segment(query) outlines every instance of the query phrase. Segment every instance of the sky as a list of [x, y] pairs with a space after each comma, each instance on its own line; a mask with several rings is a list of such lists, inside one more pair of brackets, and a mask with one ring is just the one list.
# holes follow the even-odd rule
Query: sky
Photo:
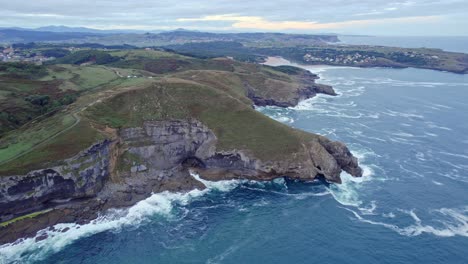
[[261, 0], [138, 0], [127, 1], [115, 0], [0, 0], [0, 27], [19, 27], [32, 28], [53, 25], [63, 25], [73, 27], [86, 27], [98, 29], [135, 29], [148, 31], [155, 30], [170, 30], [180, 28], [205, 31], [252, 32], [327, 33], [370, 35], [413, 36], [468, 36], [468, 0], [405, 0], [397, 1], [375, 0], [271, 0], [267, 1]]

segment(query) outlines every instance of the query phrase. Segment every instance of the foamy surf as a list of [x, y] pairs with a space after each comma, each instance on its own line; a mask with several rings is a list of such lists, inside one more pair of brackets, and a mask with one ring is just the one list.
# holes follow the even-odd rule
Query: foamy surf
[[[342, 180], [342, 184], [334, 184], [330, 185], [329, 190], [335, 200], [339, 203], [346, 206], [360, 207], [364, 203], [361, 198], [361, 194], [363, 186], [363, 183], [372, 180], [372, 176], [374, 175], [374, 171], [371, 166], [364, 164], [366, 157], [370, 155], [374, 155], [373, 151], [365, 150], [361, 150], [359, 151], [353, 152], [353, 155], [357, 157], [360, 161], [360, 165], [363, 171], [362, 177], [354, 177], [349, 174], [343, 171], [340, 176]], [[374, 205], [375, 207], [375, 201], [373, 201]]]
[[[462, 209], [444, 208], [433, 210], [434, 217], [440, 224], [440, 226], [435, 226], [428, 224], [424, 224], [418, 215], [412, 210], [401, 210], [399, 211], [411, 217], [415, 223], [404, 227], [401, 227], [396, 224], [371, 220], [366, 218], [354, 210], [348, 208], [344, 208], [352, 213], [358, 221], [369, 224], [382, 226], [392, 230], [401, 235], [411, 237], [418, 236], [424, 234], [429, 234], [440, 237], [448, 237], [459, 236], [468, 237], [468, 206]], [[394, 213], [385, 214], [385, 217], [395, 219]]]
[[[158, 215], [170, 218], [174, 207], [178, 205], [186, 205], [195, 199], [213, 191], [227, 192], [232, 190], [238, 186], [242, 181], [238, 180], [231, 180], [212, 182], [201, 179], [197, 174], [191, 173], [193, 177], [205, 184], [207, 188], [203, 190], [195, 190], [185, 193], [177, 193], [165, 192], [153, 194], [148, 198], [127, 209], [114, 209], [87, 224], [82, 225], [74, 224], [58, 224], [54, 226], [54, 231], [47, 229], [39, 231], [36, 237], [19, 240], [14, 243], [7, 244], [0, 246], [0, 263], [29, 263], [41, 260], [52, 254], [57, 252], [79, 239], [91, 236], [98, 233], [108, 231], [118, 231], [123, 228], [130, 227], [136, 227], [150, 220], [151, 216]], [[47, 234], [47, 239], [36, 242], [36, 238]], [[60, 232], [63, 230], [68, 230], [65, 232]]]

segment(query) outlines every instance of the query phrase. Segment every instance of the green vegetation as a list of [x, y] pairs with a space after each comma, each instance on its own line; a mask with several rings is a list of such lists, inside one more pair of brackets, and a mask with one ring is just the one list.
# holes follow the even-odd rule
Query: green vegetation
[[0, 164], [11, 159], [28, 150], [58, 133], [73, 125], [76, 121], [72, 115], [66, 115], [61, 114], [47, 118], [45, 116], [43, 121], [32, 124], [6, 134], [0, 141]]
[[34, 218], [38, 216], [46, 213], [51, 211], [53, 209], [47, 209], [49, 210], [45, 210], [32, 213], [15, 218], [8, 221], [7, 221], [0, 223], [0, 227], [5, 227], [11, 224], [21, 220]]
[[[47, 127], [37, 131], [32, 131], [31, 134], [22, 134], [23, 138], [19, 139], [18, 144], [1, 150], [0, 157], [5, 160], [4, 155], [8, 157], [25, 150], [32, 149], [32, 151], [26, 153], [14, 159], [3, 164], [0, 168], [0, 175], [23, 174], [35, 169], [39, 169], [45, 166], [52, 166], [64, 159], [69, 158], [100, 140], [104, 140], [104, 136], [91, 126], [87, 120], [83, 120], [74, 126], [65, 126], [71, 124], [56, 124], [61, 126], [56, 128], [52, 127]], [[43, 137], [41, 138], [33, 137], [33, 134]], [[47, 141], [48, 137], [52, 140]], [[43, 136], [49, 136], [46, 138]]]
[[52, 62], [56, 64], [73, 64], [77, 65], [85, 63], [108, 64], [119, 60], [120, 59], [111, 55], [107, 52], [99, 50], [80, 50], [63, 57]]
[[[0, 79], [2, 83], [0, 90], [0, 175], [22, 174], [34, 169], [54, 165], [59, 161], [72, 156], [105, 137], [102, 131], [104, 127], [121, 128], [142, 126], [144, 121], [195, 118], [209, 127], [218, 137], [218, 149], [225, 150], [237, 149], [250, 152], [260, 159], [284, 159], [299, 148], [306, 138], [308, 140], [316, 136], [295, 130], [268, 118], [252, 109], [251, 95], [279, 100], [290, 101], [301, 86], [304, 70], [289, 66], [274, 67], [245, 63], [227, 58], [201, 59], [229, 55], [222, 53], [224, 43], [211, 43], [210, 49], [203, 49], [205, 43], [194, 43], [186, 46], [198, 52], [197, 58], [165, 51], [148, 49], [126, 50], [80, 50], [67, 55], [46, 66], [27, 66], [15, 64], [4, 67]], [[232, 43], [226, 49], [231, 55], [266, 56], [275, 54], [307, 63], [315, 63], [316, 56], [357, 56], [378, 57], [377, 63], [403, 67], [410, 64], [428, 68], [429, 61], [437, 56], [438, 61], [430, 67], [442, 67], [438, 63], [443, 60], [445, 67], [461, 70], [465, 62], [456, 59], [459, 54], [446, 53], [435, 50], [377, 48], [329, 46], [305, 47], [255, 47]], [[129, 156], [119, 157], [120, 166], [128, 166], [133, 159]], [[416, 59], [424, 51], [424, 61]], [[311, 61], [304, 61], [306, 57]]]
[[[42, 115], [49, 114], [56, 112], [73, 103], [84, 92], [107, 85], [118, 84], [126, 80], [116, 74], [117, 70], [102, 66], [94, 65], [86, 66], [64, 65], [51, 65], [46, 67], [41, 66], [46, 75], [38, 79], [30, 80], [29, 77], [13, 76], [0, 75], [0, 81], [2, 84], [0, 87], [0, 138], [7, 132], [16, 129]], [[128, 70], [119, 70], [124, 73], [131, 72]]]
[[144, 121], [157, 120], [196, 118], [201, 121], [214, 131], [219, 140], [218, 147], [223, 150], [242, 149], [250, 151], [259, 158], [280, 158], [297, 150], [300, 145], [300, 139], [293, 130], [287, 126], [270, 119], [255, 111], [249, 104], [235, 98], [217, 88], [177, 79], [170, 79], [153, 85], [145, 89], [133, 90], [117, 95], [104, 102], [87, 109], [85, 115], [96, 122], [105, 125], [117, 128], [141, 126]]
[[16, 78], [21, 78], [34, 80], [42, 77], [46, 75], [48, 70], [43, 66], [39, 66], [34, 64], [18, 62], [13, 62], [9, 63], [0, 63], [0, 76], [4, 76]]
[[166, 48], [183, 54], [203, 58], [224, 57], [229, 56], [242, 61], [261, 61], [267, 56], [280, 56], [292, 61], [305, 64], [320, 64], [346, 66], [367, 67], [410, 67], [430, 69], [447, 71], [459, 73], [468, 73], [468, 55], [460, 53], [448, 52], [436, 49], [383, 47], [379, 46], [351, 45], [344, 46], [340, 45], [327, 45], [323, 43], [316, 45], [290, 45], [296, 41], [290, 40], [290, 44], [280, 45], [266, 45], [266, 43], [259, 44], [243, 42], [238, 43], [232, 42], [210, 42], [190, 43], [166, 46]]
[[[229, 59], [200, 59], [157, 50], [123, 50], [119, 51], [87, 51], [74, 58], [85, 57], [96, 52], [119, 59], [105, 65], [94, 65], [78, 66], [71, 64], [56, 64], [45, 67], [47, 75], [37, 80], [27, 80], [19, 78], [4, 78], [6, 85], [0, 89], [3, 102], [0, 121], [10, 125], [3, 132], [0, 142], [0, 175], [21, 174], [40, 167], [52, 165], [59, 160], [70, 157], [99, 140], [103, 139], [103, 135], [95, 127], [109, 126], [116, 128], [140, 126], [145, 120], [159, 120], [195, 118], [205, 123], [215, 132], [219, 139], [219, 147], [226, 150], [235, 148], [253, 152], [259, 157], [268, 157], [295, 150], [300, 141], [294, 131], [286, 126], [264, 117], [251, 108], [252, 102], [248, 97], [249, 89], [260, 95], [269, 95], [274, 94], [280, 98], [290, 96], [291, 90], [297, 88], [297, 80], [292, 76], [299, 74], [298, 68], [289, 67], [278, 68], [244, 63]], [[5, 102], [16, 98], [12, 106]], [[62, 58], [69, 60], [74, 53]], [[277, 140], [279, 144], [269, 144]], [[257, 120], [254, 125], [250, 120]]]
[[285, 66], [280, 66], [274, 67], [272, 68], [276, 71], [279, 71], [286, 74], [292, 75], [296, 75], [304, 72], [304, 70], [300, 68], [297, 67], [284, 65]]
[[64, 57], [70, 54], [71, 53], [69, 50], [61, 48], [55, 48], [51, 49], [46, 49], [41, 51], [42, 55], [47, 57], [51, 57], [60, 58]]
[[253, 52], [248, 51], [243, 44], [237, 42], [227, 41], [213, 41], [215, 42], [199, 43], [189, 43], [181, 45], [172, 45], [164, 47], [170, 50], [175, 51], [181, 54], [195, 57], [203, 59], [220, 57], [224, 57], [228, 56], [240, 61], [249, 62], [256, 62], [261, 61], [263, 56], [257, 55]]

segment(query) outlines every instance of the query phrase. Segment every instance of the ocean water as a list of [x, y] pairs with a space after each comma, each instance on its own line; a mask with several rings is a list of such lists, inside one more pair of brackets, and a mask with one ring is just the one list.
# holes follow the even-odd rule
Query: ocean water
[[[427, 70], [409, 69], [364, 69], [313, 66], [307, 68], [321, 76], [320, 82], [333, 85], [339, 94], [335, 97], [321, 95], [302, 102], [296, 107], [284, 109], [273, 107], [258, 108], [262, 113], [288, 125], [345, 142], [359, 159], [364, 171], [364, 177], [355, 179], [343, 172], [343, 184], [338, 185], [321, 182], [304, 183], [282, 179], [264, 183], [247, 181], [206, 182], [208, 190], [185, 193], [158, 193], [127, 210], [117, 210], [83, 226], [66, 224], [58, 225], [56, 229], [70, 228], [68, 232], [48, 231], [49, 238], [36, 244], [32, 238], [13, 245], [0, 246], [0, 263], [360, 263], [468, 263], [468, 76]], [[288, 64], [283, 60], [276, 59], [269, 63]]]
[[448, 36], [444, 37], [440, 36], [418, 36], [414, 37], [402, 36], [338, 36], [341, 41], [339, 44], [348, 44], [371, 45], [377, 45], [397, 47], [414, 48], [433, 48], [442, 49], [446, 51], [468, 53], [468, 36]]

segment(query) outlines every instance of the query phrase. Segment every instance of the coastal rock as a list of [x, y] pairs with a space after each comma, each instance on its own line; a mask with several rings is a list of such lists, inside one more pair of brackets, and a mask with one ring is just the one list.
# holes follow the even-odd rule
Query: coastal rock
[[[153, 193], [165, 191], [183, 192], [195, 189], [204, 189], [205, 185], [192, 177], [189, 170], [197, 171], [202, 178], [214, 181], [230, 179], [270, 180], [281, 177], [310, 181], [322, 176], [330, 182], [341, 182], [340, 175], [342, 169], [357, 177], [363, 175], [356, 160], [343, 143], [331, 141], [321, 136], [312, 137], [307, 141], [289, 158], [278, 160], [260, 160], [248, 151], [242, 150], [217, 150], [217, 138], [213, 132], [198, 120], [147, 121], [140, 127], [121, 129], [113, 142], [109, 141], [100, 142], [72, 158], [64, 161], [62, 165], [47, 169], [33, 171], [25, 175], [2, 177], [0, 181], [0, 216], [3, 221], [22, 215], [45, 210], [48, 211], [31, 219], [27, 218], [0, 229], [0, 243], [10, 242], [20, 237], [32, 236], [40, 229], [62, 222], [75, 222], [84, 223], [97, 217], [98, 213], [111, 208], [128, 207], [148, 197]], [[117, 157], [118, 161], [116, 166], [111, 165]]]
[[282, 90], [287, 86], [283, 83], [276, 83], [272, 81], [267, 85], [269, 92], [263, 93], [266, 89], [265, 88], [259, 89], [248, 82], [244, 82], [244, 86], [247, 92], [248, 99], [251, 99], [256, 106], [267, 106], [290, 107], [296, 106], [301, 101], [312, 98], [318, 94], [324, 94], [332, 96], [336, 96], [337, 94], [331, 86], [314, 82], [320, 77], [310, 72], [305, 70], [300, 70], [300, 73], [295, 76], [298, 86], [290, 85], [286, 93]]
[[62, 165], [50, 168], [32, 171], [26, 175], [5, 176], [0, 178], [0, 220], [5, 221], [16, 216], [46, 209], [56, 204], [66, 202], [70, 199], [74, 199], [91, 197], [97, 194], [103, 186], [109, 174], [108, 168], [109, 160], [109, 147], [110, 141], [103, 141], [94, 145], [70, 159], [62, 161]]

